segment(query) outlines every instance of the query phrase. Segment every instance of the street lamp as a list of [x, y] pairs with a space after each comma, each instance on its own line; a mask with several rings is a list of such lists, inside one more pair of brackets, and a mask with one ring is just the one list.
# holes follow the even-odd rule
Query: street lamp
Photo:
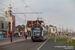
[[31, 28], [33, 25], [32, 14], [31, 17]]
[[10, 13], [11, 25], [11, 30], [10, 35], [11, 33], [11, 38], [10, 39], [12, 43], [12, 13], [11, 15], [12, 11], [11, 0], [10, 1]]
[[27, 35], [26, 23], [26, 7], [28, 6], [25, 6], [25, 32]]

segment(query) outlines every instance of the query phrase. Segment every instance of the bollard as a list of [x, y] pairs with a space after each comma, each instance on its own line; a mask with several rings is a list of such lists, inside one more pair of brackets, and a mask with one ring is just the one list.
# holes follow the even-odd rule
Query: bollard
[[61, 38], [61, 36], [58, 37]]
[[66, 35], [65, 38], [66, 40]]
[[62, 38], [62, 36], [59, 37]]
[[63, 35], [62, 38], [63, 40]]
[[69, 37], [67, 40], [67, 43], [69, 43]]
[[72, 43], [72, 37], [70, 37], [70, 43]]
[[54, 42], [56, 43], [56, 38], [55, 36]]
[[58, 37], [61, 38], [61, 36]]

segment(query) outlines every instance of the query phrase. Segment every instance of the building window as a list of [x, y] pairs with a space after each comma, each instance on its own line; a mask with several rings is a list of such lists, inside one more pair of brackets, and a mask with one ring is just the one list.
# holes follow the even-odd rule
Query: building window
[[2, 29], [4, 29], [3, 25], [4, 25], [2, 22]]
[[2, 29], [7, 29], [7, 24], [3, 23], [2, 24]]
[[52, 30], [55, 31], [55, 29]]

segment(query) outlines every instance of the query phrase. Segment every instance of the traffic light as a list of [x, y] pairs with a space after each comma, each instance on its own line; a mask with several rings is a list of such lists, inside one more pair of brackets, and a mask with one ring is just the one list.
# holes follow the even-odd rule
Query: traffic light
[[12, 10], [10, 10], [10, 15], [12, 15]]
[[11, 30], [11, 23], [9, 21], [9, 30]]
[[12, 10], [8, 10], [10, 17], [12, 14]]

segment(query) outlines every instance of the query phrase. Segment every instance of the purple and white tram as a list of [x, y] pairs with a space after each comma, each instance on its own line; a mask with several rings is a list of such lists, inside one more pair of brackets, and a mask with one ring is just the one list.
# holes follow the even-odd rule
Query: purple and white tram
[[48, 32], [47, 31], [44, 27], [39, 26], [35, 26], [31, 28], [31, 40], [34, 41], [41, 41], [45, 40], [48, 36]]

